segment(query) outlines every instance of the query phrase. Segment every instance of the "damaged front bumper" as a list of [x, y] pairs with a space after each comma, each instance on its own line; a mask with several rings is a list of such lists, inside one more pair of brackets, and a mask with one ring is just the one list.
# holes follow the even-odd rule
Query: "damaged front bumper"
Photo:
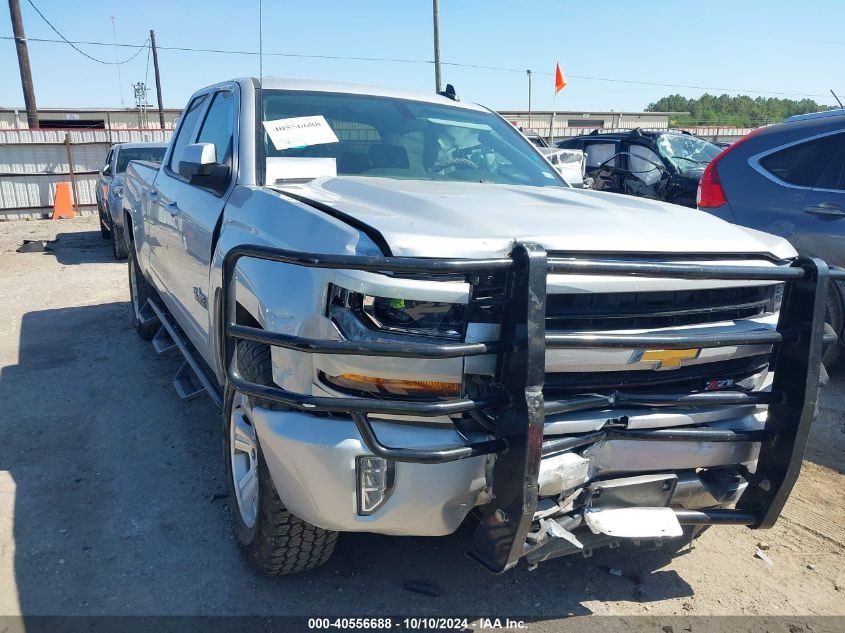
[[[516, 244], [510, 258], [481, 260], [435, 259], [304, 254], [254, 246], [236, 247], [224, 259], [225, 328], [224, 351], [228, 380], [239, 392], [309, 413], [340, 413], [350, 416], [364, 446], [374, 455], [392, 463], [422, 465], [485, 458], [489, 491], [469, 555], [494, 572], [505, 571], [525, 556], [529, 563], [625, 538], [655, 538], [676, 536], [680, 525], [728, 523], [769, 528], [778, 516], [798, 475], [815, 406], [823, 341], [826, 292], [829, 279], [841, 277], [818, 259], [800, 258], [790, 267], [727, 266], [550, 257], [536, 244]], [[315, 340], [241, 325], [236, 322], [234, 271], [243, 256], [315, 268], [360, 270], [401, 275], [465, 275], [468, 281], [480, 272], [506, 274], [500, 340], [481, 342]], [[549, 273], [704, 279], [772, 280], [785, 282], [786, 288], [777, 329], [730, 333], [637, 334], [545, 332], [546, 282]], [[239, 338], [309, 353], [410, 358], [452, 358], [496, 354], [497, 368], [494, 383], [472, 397], [442, 400], [385, 400], [372, 397], [336, 397], [305, 395], [245, 381], [233, 362], [235, 346]], [[585, 393], [554, 400], [544, 399], [545, 349], [610, 348], [662, 349], [712, 348], [732, 345], [771, 345], [774, 349], [770, 366], [774, 379], [770, 391], [727, 391], [692, 393]], [[757, 428], [704, 425], [667, 429], [633, 429], [617, 422], [594, 432], [554, 437], [543, 436], [546, 416], [580, 411], [667, 407], [697, 410], [723, 406], [765, 407]], [[730, 455], [724, 462], [672, 467], [661, 459], [644, 479], [619, 478], [590, 482], [589, 463], [586, 478], [568, 497], [554, 489], [557, 476], [548, 476], [549, 464], [556, 464], [562, 473], [579, 471], [578, 459], [593, 463], [604, 450], [623, 456], [637, 455], [636, 445], [657, 446], [679, 446], [681, 455]], [[452, 416], [459, 442], [446, 446], [410, 446], [385, 442], [368, 416], [373, 415]], [[496, 420], [490, 434], [480, 439], [465, 433], [458, 422], [463, 413], [480, 413]], [[697, 468], [731, 466], [730, 472], [709, 474], [704, 481]], [[574, 528], [588, 526], [587, 537], [574, 536]]]

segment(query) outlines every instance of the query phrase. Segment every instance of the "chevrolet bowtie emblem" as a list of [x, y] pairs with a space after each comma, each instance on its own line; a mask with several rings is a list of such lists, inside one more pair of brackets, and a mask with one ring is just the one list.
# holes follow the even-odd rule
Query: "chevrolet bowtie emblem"
[[681, 361], [697, 358], [701, 350], [697, 349], [671, 349], [639, 350], [635, 351], [627, 363], [632, 364], [640, 362], [650, 362], [654, 363], [654, 369], [673, 369], [681, 367]]

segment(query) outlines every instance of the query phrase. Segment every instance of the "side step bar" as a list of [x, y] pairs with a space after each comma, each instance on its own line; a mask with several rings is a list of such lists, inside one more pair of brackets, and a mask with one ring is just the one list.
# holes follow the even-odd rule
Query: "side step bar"
[[154, 309], [151, 304], [151, 302], [149, 299], [140, 307], [140, 321], [143, 326], [156, 322], [160, 322], [158, 317]]
[[174, 348], [176, 345], [172, 338], [165, 327], [161, 326], [152, 340], [152, 344], [158, 355], [160, 355]]
[[[207, 374], [204, 368], [196, 356], [190, 344], [183, 336], [164, 309], [149, 298], [144, 307], [149, 306], [162, 327], [153, 339], [153, 345], [158, 353], [162, 353], [175, 346], [183, 356], [185, 360], [174, 378], [173, 383], [179, 397], [184, 400], [195, 398], [204, 392], [208, 394], [216, 405], [222, 409], [223, 399], [215, 380]], [[196, 385], [195, 378], [201, 386]]]

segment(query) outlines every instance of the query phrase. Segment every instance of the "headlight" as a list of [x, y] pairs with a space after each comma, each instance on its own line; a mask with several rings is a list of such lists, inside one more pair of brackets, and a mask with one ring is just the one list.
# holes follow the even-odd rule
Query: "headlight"
[[766, 306], [765, 313], [778, 313], [781, 308], [784, 295], [784, 283], [780, 283], [775, 286], [774, 291]]
[[122, 198], [124, 193], [123, 188], [123, 186], [118, 185], [111, 188], [113, 192], [118, 198]]
[[443, 338], [459, 339], [463, 336], [465, 306], [461, 304], [371, 296], [351, 291], [332, 285], [329, 290], [329, 305], [339, 305], [350, 310], [371, 329], [391, 332]]
[[337, 376], [321, 373], [322, 379], [330, 385], [341, 390], [355, 393], [370, 394], [399, 397], [416, 395], [429, 396], [460, 396], [461, 382], [451, 382], [426, 380], [418, 381], [376, 377], [350, 373], [345, 373]]

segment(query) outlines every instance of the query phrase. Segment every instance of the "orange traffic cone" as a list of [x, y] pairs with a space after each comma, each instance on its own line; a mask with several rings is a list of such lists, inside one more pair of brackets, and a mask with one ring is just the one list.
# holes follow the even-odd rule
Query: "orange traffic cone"
[[60, 218], [73, 218], [74, 214], [71, 196], [71, 192], [70, 183], [64, 182], [56, 184], [56, 190], [54, 196], [54, 209], [52, 219], [56, 220]]

